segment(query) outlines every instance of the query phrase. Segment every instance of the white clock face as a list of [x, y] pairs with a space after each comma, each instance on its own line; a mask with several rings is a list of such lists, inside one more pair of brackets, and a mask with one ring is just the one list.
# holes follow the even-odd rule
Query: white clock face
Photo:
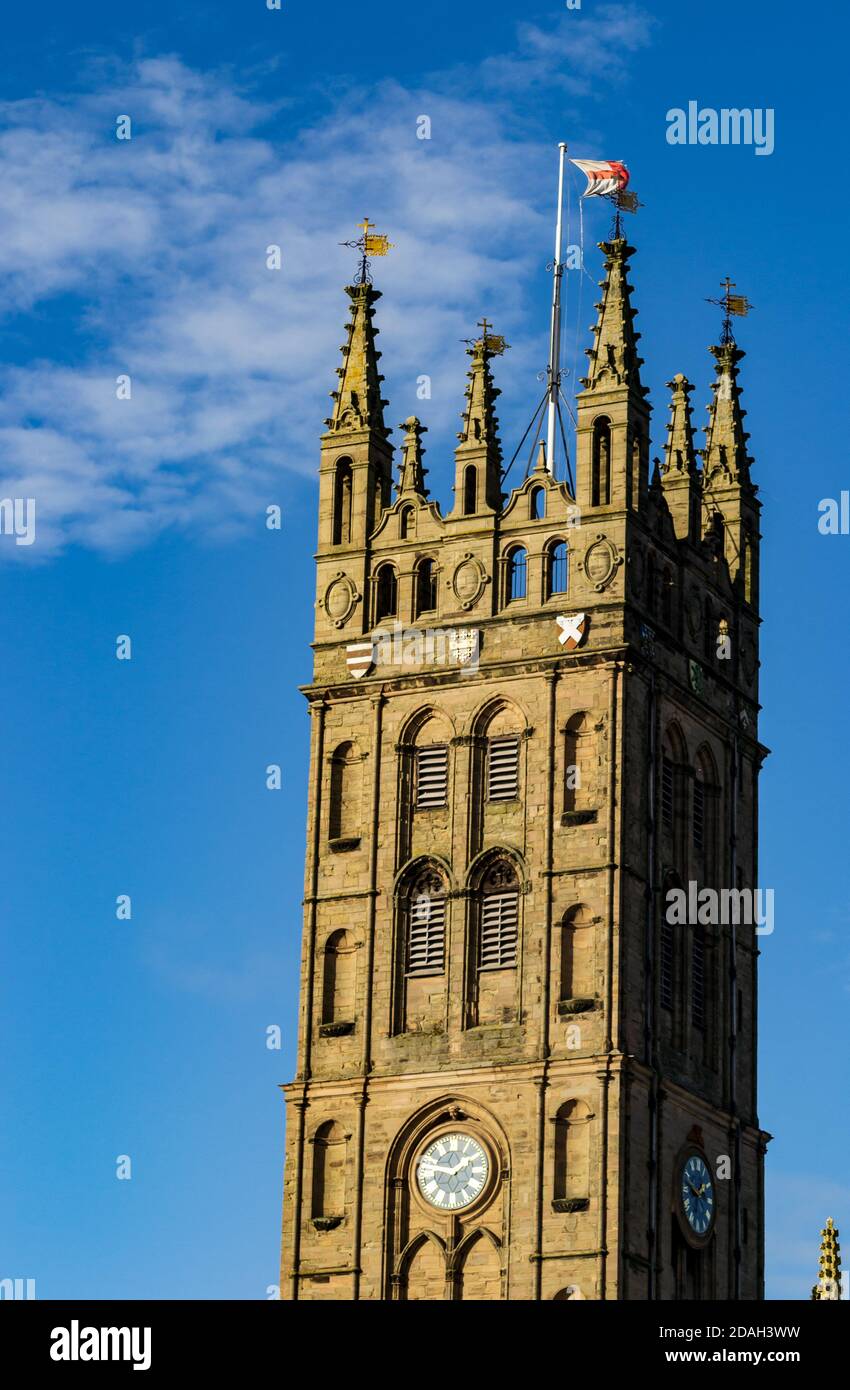
[[490, 1164], [486, 1151], [477, 1139], [467, 1133], [454, 1132], [443, 1135], [432, 1143], [421, 1155], [416, 1166], [416, 1177], [420, 1192], [427, 1202], [437, 1209], [448, 1211], [457, 1211], [470, 1205], [481, 1193], [489, 1177]]

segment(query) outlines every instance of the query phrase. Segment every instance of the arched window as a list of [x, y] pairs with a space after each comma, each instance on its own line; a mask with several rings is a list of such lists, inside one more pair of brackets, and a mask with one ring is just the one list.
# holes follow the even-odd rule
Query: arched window
[[313, 1165], [312, 1216], [314, 1220], [334, 1218], [341, 1219], [345, 1213], [345, 1190], [347, 1141], [341, 1126], [336, 1121], [327, 1121], [318, 1128], [313, 1140]]
[[435, 561], [429, 557], [419, 562], [416, 575], [416, 610], [417, 616], [435, 611], [437, 607], [437, 581]]
[[584, 712], [576, 712], [567, 722], [564, 733], [564, 813], [594, 809], [596, 793], [597, 732], [590, 715]]
[[667, 727], [662, 741], [659, 774], [659, 815], [662, 845], [664, 849], [666, 861], [672, 868], [686, 875], [687, 859], [687, 833], [689, 809], [686, 785], [688, 778], [687, 771], [689, 759], [681, 733], [674, 723]]
[[440, 873], [429, 865], [410, 885], [406, 903], [407, 930], [405, 967], [407, 975], [431, 975], [445, 973], [446, 886]]
[[487, 760], [486, 769], [487, 779], [486, 796], [488, 802], [516, 800], [519, 794], [519, 737], [515, 732], [489, 738], [487, 746]]
[[387, 563], [381, 566], [377, 573], [377, 585], [375, 622], [378, 622], [387, 617], [394, 617], [397, 612], [397, 578], [395, 569], [392, 564]]
[[352, 465], [350, 458], [342, 458], [336, 461], [334, 481], [333, 518], [333, 545], [349, 544], [351, 537], [352, 488], [353, 484]]
[[417, 810], [447, 806], [448, 778], [448, 745], [444, 744], [424, 744], [415, 748], [415, 765], [414, 805]]
[[355, 1018], [356, 962], [356, 944], [351, 934], [343, 928], [332, 933], [325, 944], [322, 989], [322, 1024], [335, 1026], [346, 1024], [351, 1028]]
[[567, 542], [558, 540], [549, 546], [546, 553], [546, 589], [548, 598], [558, 595], [568, 594], [569, 588], [568, 550]]
[[715, 762], [707, 746], [700, 749], [695, 760], [693, 784], [692, 818], [691, 822], [693, 851], [701, 886], [712, 886], [716, 868], [715, 862], [717, 842], [716, 831], [718, 796], [717, 776]]
[[704, 1033], [706, 1025], [706, 939], [705, 928], [699, 924], [693, 924], [691, 928], [692, 938], [691, 981], [691, 1019], [694, 1027]]
[[590, 1188], [590, 1128], [592, 1116], [587, 1104], [581, 1100], [571, 1100], [562, 1105], [558, 1110], [555, 1121], [555, 1147], [554, 1196], [556, 1201], [588, 1199]]
[[744, 580], [744, 597], [746, 602], [751, 604], [755, 603], [755, 546], [753, 532], [748, 528], [744, 531], [743, 544], [744, 560], [743, 564]]
[[536, 486], [529, 492], [529, 518], [533, 520], [544, 519], [546, 511], [546, 496], [545, 489], [541, 486]]
[[519, 886], [513, 865], [506, 859], [498, 859], [488, 868], [481, 886], [479, 948], [479, 971], [513, 968], [517, 965], [519, 905]]
[[665, 876], [661, 895], [657, 966], [660, 1007], [672, 1016], [676, 1010], [676, 984], [679, 971], [679, 963], [677, 959], [677, 937], [682, 938], [682, 927], [670, 920], [671, 892], [681, 890], [681, 881], [675, 873], [669, 873]]
[[339, 745], [332, 754], [330, 772], [329, 840], [335, 840], [358, 836], [360, 832], [361, 759], [353, 743], [346, 742]]
[[516, 547], [509, 552], [507, 559], [507, 597], [509, 602], [525, 598], [527, 589], [527, 551], [522, 547]]
[[415, 535], [415, 512], [413, 506], [404, 506], [401, 510], [399, 516], [399, 535], [400, 539], [406, 539]]
[[457, 1278], [457, 1298], [466, 1301], [494, 1301], [502, 1299], [502, 1272], [498, 1253], [487, 1233], [483, 1230], [474, 1234], [464, 1248]]
[[611, 494], [611, 441], [610, 422], [605, 416], [594, 421], [592, 441], [591, 494], [592, 506], [609, 505]]
[[464, 474], [463, 497], [463, 509], [464, 515], [473, 515], [477, 509], [477, 471], [475, 465], [468, 465], [465, 469]]
[[560, 997], [561, 1001], [591, 999], [595, 996], [592, 919], [587, 908], [581, 904], [569, 910], [564, 918], [561, 929], [561, 964]]

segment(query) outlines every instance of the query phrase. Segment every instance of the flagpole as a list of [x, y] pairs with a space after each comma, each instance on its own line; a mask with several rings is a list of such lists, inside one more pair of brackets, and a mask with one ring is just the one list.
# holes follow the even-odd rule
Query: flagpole
[[553, 293], [550, 338], [550, 357], [548, 371], [548, 411], [546, 460], [547, 470], [554, 475], [555, 436], [556, 418], [560, 385], [561, 294], [561, 281], [563, 267], [561, 261], [563, 188], [565, 161], [567, 145], [564, 141], [559, 146], [559, 165], [558, 196], [553, 273]]

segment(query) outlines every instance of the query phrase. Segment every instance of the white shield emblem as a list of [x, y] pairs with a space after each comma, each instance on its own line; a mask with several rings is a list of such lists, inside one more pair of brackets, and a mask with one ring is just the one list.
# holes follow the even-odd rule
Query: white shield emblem
[[453, 660], [461, 665], [477, 665], [479, 650], [479, 631], [475, 629], [456, 629], [449, 634], [450, 649]]
[[559, 643], [563, 645], [567, 651], [572, 651], [582, 644], [586, 636], [588, 627], [588, 615], [584, 613], [569, 615], [557, 615], [556, 621], [561, 630], [558, 637]]
[[360, 679], [372, 668], [374, 656], [372, 639], [366, 641], [349, 644], [346, 649], [347, 653], [347, 666], [355, 679]]

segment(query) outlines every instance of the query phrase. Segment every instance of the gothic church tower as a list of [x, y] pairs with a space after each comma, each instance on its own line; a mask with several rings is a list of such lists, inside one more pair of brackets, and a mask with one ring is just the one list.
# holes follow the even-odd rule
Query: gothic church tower
[[756, 935], [752, 925], [668, 921], [668, 896], [674, 888], [753, 889], [757, 882], [757, 777], [765, 750], [757, 740], [759, 502], [751, 480], [734, 342], [718, 345], [705, 450], [695, 448], [688, 380], [674, 376], [666, 450], [649, 475], [649, 406], [641, 378], [628, 269], [632, 249], [621, 237], [602, 244], [606, 273], [578, 408], [576, 498], [548, 472], [545, 461], [505, 495], [490, 336], [474, 342], [456, 453], [454, 503], [445, 515], [427, 492], [422, 423], [407, 417], [395, 483], [372, 318], [378, 294], [368, 282], [347, 288], [352, 315], [321, 453], [313, 682], [305, 689], [312, 726], [298, 1073], [284, 1089], [287, 1115], [281, 1297], [314, 1300], [760, 1299], [762, 1292], [764, 1134], [756, 1117]]

